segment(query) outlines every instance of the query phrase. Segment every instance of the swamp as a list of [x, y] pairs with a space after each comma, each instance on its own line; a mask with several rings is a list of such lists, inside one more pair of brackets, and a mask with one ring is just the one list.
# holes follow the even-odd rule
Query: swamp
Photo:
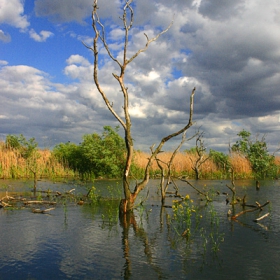
[[[280, 279], [280, 243], [279, 239], [280, 223], [280, 205], [279, 180], [261, 180], [259, 190], [254, 180], [239, 180], [235, 182], [236, 196], [239, 202], [231, 205], [231, 180], [190, 180], [191, 185], [210, 196], [208, 202], [193, 188], [185, 182], [177, 180], [176, 184], [179, 189], [180, 197], [175, 197], [173, 193], [166, 196], [165, 207], [161, 207], [161, 199], [159, 187], [159, 180], [153, 179], [139, 196], [133, 213], [119, 217], [119, 204], [122, 194], [122, 183], [117, 180], [97, 180], [92, 183], [83, 183], [79, 181], [55, 181], [41, 180], [37, 182], [37, 191], [33, 193], [33, 181], [3, 179], [0, 183], [0, 200], [6, 204], [0, 210], [0, 279]], [[269, 202], [266, 206], [257, 208], [256, 202], [262, 205]], [[245, 201], [250, 207], [240, 205]], [[237, 215], [246, 209], [250, 211]], [[257, 219], [266, 215], [262, 220]], [[168, 190], [172, 190], [171, 183]]]

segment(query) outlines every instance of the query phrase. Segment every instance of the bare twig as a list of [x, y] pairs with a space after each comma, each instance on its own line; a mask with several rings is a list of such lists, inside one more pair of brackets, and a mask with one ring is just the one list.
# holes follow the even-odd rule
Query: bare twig
[[259, 210], [270, 203], [270, 201], [268, 201], [262, 205], [259, 206], [253, 209], [250, 209], [242, 211], [235, 215], [230, 218], [233, 220], [234, 220], [238, 217], [244, 214], [249, 212], [253, 212]]
[[258, 218], [253, 220], [254, 222], [258, 222], [263, 219], [269, 216], [270, 214], [271, 213], [267, 213], [262, 216]]
[[41, 209], [34, 209], [33, 207], [32, 212], [34, 213], [38, 213], [45, 214], [49, 212], [50, 211], [54, 210], [55, 208]]

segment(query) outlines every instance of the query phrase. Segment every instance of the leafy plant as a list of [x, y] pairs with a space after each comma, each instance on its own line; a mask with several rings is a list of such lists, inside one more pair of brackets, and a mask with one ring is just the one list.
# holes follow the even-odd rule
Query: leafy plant
[[260, 141], [256, 136], [256, 140], [254, 142], [250, 137], [251, 133], [247, 131], [243, 130], [237, 135], [241, 138], [232, 146], [232, 151], [237, 152], [242, 154], [250, 161], [252, 168], [255, 173], [257, 178], [261, 178], [268, 177], [274, 175], [277, 169], [274, 156], [269, 154], [265, 140], [265, 136], [264, 135]]
[[118, 126], [114, 129], [109, 126], [104, 126], [103, 133], [100, 135], [96, 133], [83, 135], [83, 142], [79, 145], [72, 143], [62, 143], [54, 147], [54, 155], [63, 163], [69, 165], [69, 167], [79, 172], [80, 176], [85, 179], [98, 177], [115, 178], [121, 177], [125, 162], [125, 144], [123, 139], [118, 135]]
[[223, 170], [225, 172], [229, 172], [230, 166], [229, 156], [221, 152], [220, 152], [210, 149], [209, 156], [211, 160], [215, 163], [218, 168]]
[[16, 150], [19, 152], [20, 156], [26, 160], [26, 164], [27, 170], [33, 174], [34, 182], [34, 190], [36, 190], [37, 177], [38, 169], [38, 165], [37, 161], [40, 157], [41, 156], [38, 151], [38, 143], [36, 142], [34, 137], [33, 137], [28, 140], [21, 134], [19, 136], [13, 135], [9, 135], [6, 137], [6, 141], [5, 143], [7, 148]]
[[27, 159], [31, 157], [37, 150], [38, 143], [36, 142], [34, 137], [33, 137], [28, 140], [23, 136], [23, 134], [18, 135], [20, 136], [12, 135], [7, 135], [5, 143], [7, 148], [10, 148], [18, 150], [21, 155], [24, 159]]

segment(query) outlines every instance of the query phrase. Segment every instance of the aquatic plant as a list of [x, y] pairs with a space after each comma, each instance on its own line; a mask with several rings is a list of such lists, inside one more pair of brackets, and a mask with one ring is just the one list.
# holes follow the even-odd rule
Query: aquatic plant
[[209, 249], [216, 254], [219, 250], [220, 246], [224, 239], [224, 233], [220, 232], [220, 220], [218, 216], [217, 212], [214, 208], [213, 203], [209, 203], [205, 204], [204, 208], [199, 208], [195, 206], [193, 200], [190, 199], [189, 194], [181, 201], [173, 200], [172, 211], [172, 218], [168, 221], [172, 226], [173, 230], [177, 237], [177, 241], [173, 240], [173, 244], [180, 243], [178, 237], [186, 240], [189, 245], [196, 241], [199, 248], [203, 250], [204, 254], [205, 254], [208, 248]]

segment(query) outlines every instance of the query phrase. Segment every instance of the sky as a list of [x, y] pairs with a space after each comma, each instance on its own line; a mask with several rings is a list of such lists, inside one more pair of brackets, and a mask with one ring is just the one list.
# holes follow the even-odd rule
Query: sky
[[[191, 137], [197, 130], [204, 133], [204, 144], [206, 148], [227, 152], [229, 144], [233, 144], [238, 138], [237, 134], [244, 129], [251, 132], [253, 140], [265, 137], [270, 151], [274, 152], [279, 147], [280, 115], [280, 2], [276, 0], [267, 1], [255, 0], [140, 0], [135, 0], [133, 3], [134, 19], [128, 50], [129, 57], [145, 46], [146, 41], [145, 33], [151, 38], [163, 30], [174, 20], [172, 27], [149, 46], [148, 50], [137, 57], [127, 68], [126, 81], [130, 97], [130, 114], [132, 118], [132, 130], [135, 148], [146, 151], [163, 137], [185, 126], [188, 121], [189, 99], [192, 89], [196, 87], [194, 102], [193, 126], [187, 133], [187, 138]], [[94, 33], [92, 27], [91, 15], [93, 0], [0, 0], [0, 140], [4, 140], [8, 134], [18, 135], [22, 134], [28, 139], [34, 136], [41, 148], [52, 148], [57, 144], [70, 141], [77, 144], [81, 142], [83, 135], [102, 132], [104, 126], [118, 126], [117, 121], [107, 109], [93, 82], [93, 53], [83, 45], [92, 46]], [[103, 0], [98, 2], [98, 13], [106, 31], [106, 37], [110, 50], [118, 59], [122, 55], [124, 29], [120, 18], [124, 4], [123, 0]], [[120, 69], [107, 55], [103, 47], [99, 43], [99, 81], [116, 111], [121, 115], [123, 101], [121, 92], [112, 73], [119, 74]], [[180, 137], [168, 142], [164, 150], [171, 150], [179, 144]], [[194, 139], [184, 144], [183, 150], [194, 146]]]

